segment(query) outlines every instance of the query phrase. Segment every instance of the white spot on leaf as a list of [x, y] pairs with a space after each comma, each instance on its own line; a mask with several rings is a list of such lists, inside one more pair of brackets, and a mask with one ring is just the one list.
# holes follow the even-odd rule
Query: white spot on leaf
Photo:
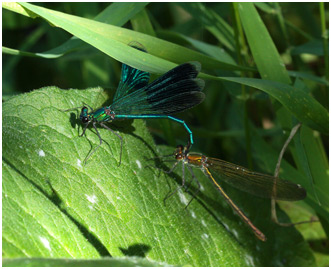
[[142, 167], [142, 166], [139, 160], [136, 160], [136, 163], [139, 169], [143, 168]]
[[49, 242], [46, 238], [42, 237], [39, 237], [40, 240], [47, 249], [51, 251], [50, 243]]
[[239, 234], [238, 234], [237, 230], [233, 229], [231, 231], [233, 235], [237, 238], [239, 238]]
[[97, 199], [97, 198], [94, 194], [90, 196], [86, 194], [85, 195], [89, 202], [93, 204], [96, 203]]
[[203, 186], [203, 185], [200, 184], [200, 191], [204, 191], [205, 190]]
[[202, 237], [207, 239], [208, 237], [209, 239], [209, 235], [205, 233], [202, 235]]
[[192, 210], [191, 212], [191, 216], [194, 218], [196, 218], [196, 216], [194, 212]]
[[179, 194], [180, 201], [186, 206], [188, 203], [188, 201], [185, 196], [182, 192], [178, 192]]
[[244, 257], [245, 260], [248, 266], [255, 266], [254, 260], [253, 256], [246, 254]]
[[227, 231], [231, 231], [229, 229], [229, 226], [225, 223], [223, 223], [223, 225]]
[[45, 157], [45, 152], [43, 150], [39, 150], [38, 155], [41, 157]]
[[82, 167], [81, 162], [81, 160], [77, 159], [77, 165], [78, 167]]

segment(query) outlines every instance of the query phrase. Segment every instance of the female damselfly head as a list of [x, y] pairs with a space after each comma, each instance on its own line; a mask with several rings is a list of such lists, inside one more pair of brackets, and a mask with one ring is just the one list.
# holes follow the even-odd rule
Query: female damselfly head
[[183, 153], [184, 147], [183, 145], [177, 145], [177, 146], [173, 154], [176, 160], [182, 160], [185, 156], [184, 151]]
[[80, 120], [84, 123], [88, 123], [89, 120], [88, 109], [85, 105], [84, 107], [82, 107], [80, 115]]
[[189, 150], [191, 146], [190, 140], [186, 146], [181, 145], [177, 145], [177, 146], [173, 154], [176, 160], [182, 160], [187, 158], [188, 156]]

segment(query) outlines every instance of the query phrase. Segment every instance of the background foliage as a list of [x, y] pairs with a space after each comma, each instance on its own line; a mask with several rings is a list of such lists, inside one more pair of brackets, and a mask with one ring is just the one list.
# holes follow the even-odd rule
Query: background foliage
[[[150, 3], [60, 3], [32, 5], [28, 4], [3, 3], [3, 152], [3, 251], [4, 265], [55, 264], [67, 264], [68, 260], [35, 260], [28, 257], [63, 258], [92, 258], [126, 256], [127, 260], [105, 259], [99, 260], [111, 266], [123, 263], [145, 265], [242, 266], [246, 265], [273, 266], [287, 265], [294, 266], [328, 265], [327, 239], [328, 229], [328, 50], [328, 5], [309, 3], [256, 4], [218, 3]], [[77, 112], [64, 113], [59, 110], [79, 106], [85, 102], [95, 107], [111, 103], [111, 98], [117, 86], [122, 62], [156, 74], [162, 73], [180, 63], [197, 59], [202, 65], [202, 78], [206, 79], [205, 101], [195, 108], [176, 116], [186, 121], [193, 131], [195, 139], [194, 151], [246, 166], [258, 171], [273, 173], [278, 155], [292, 127], [300, 120], [304, 125], [291, 144], [282, 163], [281, 176], [301, 184], [307, 189], [308, 195], [304, 202], [280, 204], [293, 221], [304, 220], [316, 214], [321, 222], [297, 227], [300, 233], [293, 228], [281, 228], [270, 222], [270, 205], [268, 200], [258, 199], [224, 185], [229, 194], [269, 239], [266, 243], [259, 242], [226, 204], [198, 170], [197, 175], [204, 189], [186, 211], [182, 209], [197, 186], [191, 186], [188, 193], [181, 191], [163, 205], [163, 198], [182, 181], [180, 169], [169, 177], [145, 165], [158, 165], [165, 170], [166, 164], [146, 160], [157, 156], [169, 154], [178, 143], [185, 143], [186, 135], [182, 127], [164, 120], [147, 122], [147, 129], [141, 120], [114, 126], [124, 137], [123, 164], [118, 168], [119, 141], [105, 130], [99, 130], [105, 142], [85, 167], [80, 164], [91, 148], [98, 144], [98, 138], [90, 130], [83, 139], [78, 136]], [[130, 48], [126, 45], [133, 40], [142, 43], [148, 51], [148, 55]], [[289, 221], [288, 217], [281, 212], [282, 220]], [[133, 259], [128, 256], [139, 256], [143, 259]], [[90, 89], [84, 90], [60, 90], [65, 89]]]

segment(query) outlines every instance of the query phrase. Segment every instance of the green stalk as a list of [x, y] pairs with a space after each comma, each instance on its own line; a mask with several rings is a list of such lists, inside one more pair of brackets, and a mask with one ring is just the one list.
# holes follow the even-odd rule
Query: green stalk
[[321, 28], [321, 29], [323, 41], [324, 52], [325, 70], [325, 78], [328, 79], [329, 77], [329, 60], [328, 41], [328, 37], [325, 20], [325, 11], [324, 4], [322, 1], [320, 4]]
[[[238, 5], [237, 3], [233, 3], [233, 13], [235, 21], [235, 25], [234, 29], [235, 33], [236, 50], [238, 61], [240, 65], [244, 65], [244, 59], [242, 58], [241, 51], [241, 46], [242, 46], [244, 54], [244, 55], [248, 55], [248, 49], [246, 44], [245, 41], [243, 30], [241, 26], [240, 18], [239, 16]], [[244, 124], [245, 132], [246, 150], [246, 154], [248, 166], [251, 169], [253, 169], [252, 155], [251, 144], [251, 131], [248, 123], [247, 104], [246, 89], [245, 85], [241, 84], [242, 91], [242, 95], [244, 100]], [[245, 71], [241, 71], [241, 77], [246, 77]]]
[[281, 7], [280, 6], [278, 2], [274, 3], [275, 9], [277, 10], [276, 15], [277, 18], [279, 23], [282, 34], [283, 34], [286, 47], [288, 50], [289, 44], [290, 44], [287, 30], [285, 25], [285, 21], [281, 11]]

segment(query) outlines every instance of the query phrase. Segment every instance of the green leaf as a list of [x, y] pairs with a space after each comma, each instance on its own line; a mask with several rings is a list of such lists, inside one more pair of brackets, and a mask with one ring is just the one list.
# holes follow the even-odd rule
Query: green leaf
[[272, 40], [266, 28], [252, 3], [239, 3], [239, 10], [240, 16], [247, 39], [256, 64], [262, 79], [271, 80], [281, 82], [288, 84], [290, 83], [290, 80], [284, 64], [281, 59], [278, 53], [277, 49]]
[[291, 54], [294, 55], [306, 54], [310, 54], [319, 56], [323, 56], [324, 55], [323, 46], [323, 42], [322, 40], [318, 40], [314, 39], [316, 40], [312, 40], [302, 45], [295, 47], [291, 50]]
[[[175, 66], [175, 63], [181, 63], [191, 61], [198, 61], [202, 64], [204, 68], [211, 69], [216, 68], [230, 70], [251, 70], [250, 68], [233, 65], [223, 62], [217, 60], [197, 52], [157, 38], [144, 34], [130, 30], [95, 21], [35, 6], [28, 3], [20, 3], [26, 8], [32, 11], [56, 26], [65, 30], [117, 60], [139, 69], [153, 73], [164, 73]], [[145, 46], [149, 54], [142, 52], [128, 46], [131, 41], [137, 41]]]
[[220, 42], [224, 46], [233, 51], [235, 47], [234, 34], [233, 30], [227, 22], [213, 10], [207, 7], [202, 3], [176, 3], [192, 15], [192, 17], [206, 27], [206, 29], [214, 35]]
[[[309, 242], [313, 251], [317, 266], [322, 267], [328, 266], [329, 262], [329, 254], [324, 247], [328, 240], [320, 222], [314, 222], [307, 224], [301, 225], [297, 225], [297, 228], [308, 242]], [[292, 222], [297, 222], [305, 220], [310, 220], [313, 213], [312, 210], [301, 202], [296, 203], [277, 202], [283, 210], [290, 213]]]
[[321, 132], [327, 134], [328, 130], [329, 117], [328, 112], [322, 105], [313, 98], [305, 91], [300, 88], [281, 83], [274, 81], [257, 79], [247, 78], [225, 77], [215, 77], [203, 74], [199, 77], [213, 79], [223, 81], [229, 81], [242, 84], [248, 86], [256, 88], [263, 91], [267, 93], [276, 99], [296, 117], [300, 121], [308, 126]]
[[[106, 23], [118, 26], [122, 26], [130, 19], [147, 5], [147, 3], [126, 3], [113, 3], [111, 4], [93, 19], [97, 21]], [[45, 52], [39, 53], [31, 53], [3, 47], [3, 53], [6, 53], [14, 55], [20, 55], [34, 57], [40, 57], [50, 59], [58, 58], [70, 52], [87, 47], [85, 43], [75, 37], [73, 37], [61, 45], [55, 48]], [[19, 10], [21, 14], [27, 12], [19, 4], [15, 3], [9, 3]]]
[[218, 46], [211, 45], [207, 43], [188, 37], [182, 34], [170, 31], [159, 30], [157, 33], [158, 37], [177, 43], [178, 42], [184, 43], [186, 46], [187, 44], [191, 45], [200, 51], [216, 59], [226, 63], [235, 65], [236, 64], [232, 57], [223, 49]]
[[150, 20], [149, 19], [146, 9], [144, 9], [138, 13], [135, 17], [131, 19], [132, 28], [136, 31], [152, 36], [156, 36], [152, 25]]
[[25, 16], [33, 18], [36, 18], [37, 16], [30, 12], [26, 10], [19, 4], [15, 2], [2, 2], [2, 8], [4, 8]]
[[254, 5], [258, 8], [262, 10], [267, 13], [271, 14], [275, 14], [277, 11], [277, 10], [272, 4], [272, 3], [256, 2], [254, 2]]
[[123, 258], [113, 258], [91, 259], [63, 259], [27, 258], [5, 259], [3, 261], [3, 266], [6, 267], [68, 267], [166, 267], [172, 266], [164, 263], [160, 263], [148, 260], [146, 258], [136, 257], [127, 257]]
[[[186, 193], [181, 189], [168, 199], [165, 206], [162, 200], [171, 190], [175, 190], [181, 182], [181, 169], [169, 176], [147, 165], [155, 165], [154, 161], [148, 159], [169, 153], [173, 150], [168, 147], [162, 147], [159, 154], [142, 120], [135, 120], [131, 126], [123, 121], [109, 126], [119, 131], [124, 141], [122, 165], [118, 167], [120, 144], [118, 138], [106, 129], [98, 128], [104, 143], [90, 159], [86, 166], [82, 166], [82, 162], [90, 150], [100, 143], [93, 129], [88, 129], [85, 136], [79, 137], [79, 123], [76, 119], [79, 109], [67, 113], [61, 110], [79, 106], [84, 102], [96, 107], [105, 102], [107, 95], [102, 89], [96, 88], [85, 90], [61, 90], [55, 87], [48, 87], [9, 99], [3, 105], [3, 157], [6, 162], [3, 179], [4, 202], [3, 219], [3, 253], [8, 257], [41, 256], [33, 253], [43, 250], [45, 257], [62, 257], [67, 249], [74, 249], [72, 256], [79, 259], [80, 249], [84, 254], [84, 258], [95, 258], [98, 253], [102, 256], [140, 256], [152, 261], [178, 265], [207, 266], [236, 266], [315, 265], [308, 245], [294, 229], [279, 227], [271, 223], [268, 203], [263, 200], [232, 189], [226, 188], [238, 205], [266, 235], [268, 239], [266, 243], [258, 241], [250, 230], [233, 212], [200, 170], [195, 168], [196, 175], [201, 184], [201, 190], [186, 211], [185, 206], [197, 189], [194, 185], [190, 187], [190, 192]], [[47, 231], [52, 231], [53, 236], [58, 235], [64, 244], [53, 245], [53, 241], [46, 236]], [[12, 209], [14, 205], [11, 197], [15, 197], [24, 210]], [[50, 241], [50, 250], [44, 239], [40, 241], [40, 236]], [[16, 248], [10, 243], [14, 236]], [[89, 241], [80, 242], [83, 236]], [[161, 169], [169, 169], [162, 164]], [[43, 231], [39, 227], [45, 227]]]
[[298, 71], [288, 71], [288, 72], [292, 77], [305, 79], [317, 82], [318, 83], [323, 84], [329, 86], [329, 82], [323, 78], [313, 75], [312, 74]]
[[[10, 55], [14, 55], [19, 56], [17, 55], [32, 57], [37, 57], [39, 56], [38, 53], [34, 53], [26, 52], [19, 50], [9, 48], [2, 46], [2, 53], [8, 54]], [[48, 58], [47, 56], [43, 56], [41, 57]]]

